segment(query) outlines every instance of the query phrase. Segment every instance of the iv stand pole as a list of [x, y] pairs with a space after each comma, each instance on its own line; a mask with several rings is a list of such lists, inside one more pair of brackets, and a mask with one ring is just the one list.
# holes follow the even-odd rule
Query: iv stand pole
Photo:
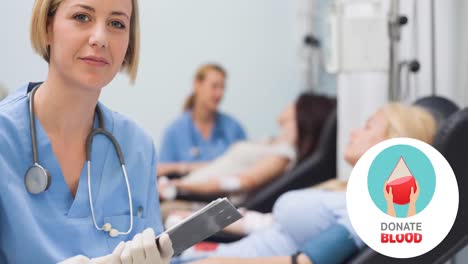
[[436, 30], [435, 19], [436, 21], [435, 12], [435, 4], [434, 0], [431, 0], [430, 4], [431, 20], [430, 28], [431, 30], [431, 83], [431, 93], [434, 97], [436, 95], [437, 71], [436, 64], [437, 66], [436, 59], [437, 61], [436, 52]]
[[389, 46], [389, 73], [388, 92], [389, 101], [395, 101], [399, 100], [400, 94], [400, 83], [399, 60], [398, 62], [399, 52], [398, 46], [401, 36], [400, 27], [399, 4], [399, 0], [392, 0], [390, 10], [388, 23], [389, 37], [390, 41]]
[[397, 101], [401, 100], [402, 93], [401, 84], [399, 53], [399, 43], [401, 39], [401, 27], [408, 23], [408, 18], [405, 16], [399, 14], [400, 0], [392, 0], [389, 14], [388, 25], [389, 36], [390, 40], [389, 51], [389, 91], [388, 96], [389, 101]]

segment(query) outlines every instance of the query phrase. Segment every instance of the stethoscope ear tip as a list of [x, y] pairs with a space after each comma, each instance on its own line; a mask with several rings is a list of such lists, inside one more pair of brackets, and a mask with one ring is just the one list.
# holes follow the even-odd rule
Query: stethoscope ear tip
[[109, 236], [111, 237], [115, 237], [119, 236], [120, 232], [116, 229], [111, 227], [113, 226], [109, 223], [105, 223], [102, 227], [102, 230], [106, 232], [108, 232]]
[[117, 237], [119, 235], [119, 231], [116, 229], [111, 229], [109, 232], [109, 236], [112, 237]]
[[111, 231], [112, 227], [113, 226], [109, 223], [105, 223], [102, 228], [104, 231], [109, 232]]

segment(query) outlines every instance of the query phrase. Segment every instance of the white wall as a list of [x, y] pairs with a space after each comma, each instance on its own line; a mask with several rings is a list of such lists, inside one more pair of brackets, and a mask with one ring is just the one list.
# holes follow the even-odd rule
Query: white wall
[[[456, 92], [455, 97], [460, 99], [460, 106], [464, 107], [468, 106], [468, 73], [467, 75], [468, 67], [468, 52], [467, 48], [468, 42], [468, 31], [466, 27], [468, 20], [468, 2], [464, 0], [456, 0], [455, 3], [455, 8], [453, 18], [455, 26], [454, 40], [455, 46], [455, 61], [454, 70], [456, 78], [455, 84]], [[467, 255], [467, 262], [468, 260], [468, 253]]]
[[[141, 61], [138, 79], [135, 87], [129, 87], [127, 78], [120, 76], [104, 89], [101, 99], [110, 107], [131, 117], [149, 131], [158, 145], [164, 128], [179, 112], [186, 97], [191, 89], [192, 75], [199, 64], [210, 61], [219, 62], [227, 68], [228, 74], [227, 93], [222, 108], [242, 121], [250, 137], [254, 138], [272, 135], [277, 130], [276, 116], [285, 105], [296, 97], [300, 90], [299, 75], [297, 68], [297, 44], [294, 37], [295, 15], [296, 11], [289, 1], [250, 0], [200, 0], [196, 1], [182, 0], [160, 1], [140, 1], [142, 37]], [[2, 6], [3, 14], [0, 20], [1, 51], [0, 80], [11, 90], [31, 80], [43, 80], [48, 67], [39, 57], [32, 53], [29, 41], [29, 21], [33, 0], [21, 1], [5, 1]]]
[[344, 160], [345, 151], [350, 139], [350, 135], [352, 131], [363, 126], [367, 120], [378, 108], [386, 103], [388, 99], [387, 87], [388, 83], [388, 79], [386, 73], [382, 72], [365, 72], [361, 73], [349, 73], [339, 74], [338, 79], [338, 112], [337, 157], [337, 174], [339, 179], [349, 179], [353, 167]]

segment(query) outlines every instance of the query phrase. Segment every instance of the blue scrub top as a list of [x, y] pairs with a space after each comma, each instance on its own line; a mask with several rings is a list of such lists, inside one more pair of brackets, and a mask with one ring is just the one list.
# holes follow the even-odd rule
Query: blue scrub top
[[215, 124], [209, 139], [204, 139], [193, 122], [191, 112], [186, 111], [171, 124], [166, 130], [161, 144], [160, 153], [160, 162], [168, 163], [175, 162], [200, 162], [213, 160], [225, 152], [232, 143], [241, 140], [245, 140], [246, 134], [238, 121], [226, 114], [222, 113], [217, 113]]
[[[50, 172], [52, 181], [48, 190], [38, 195], [28, 194], [24, 184], [24, 174], [33, 163], [27, 92], [36, 85], [31, 83], [21, 88], [0, 103], [0, 243], [0, 263], [55, 263], [75, 255], [80, 254], [90, 257], [102, 256], [110, 253], [120, 241], [129, 240], [137, 233], [150, 226], [159, 234], [162, 228], [159, 204], [156, 188], [156, 155], [152, 139], [132, 121], [100, 104], [107, 130], [112, 133], [120, 144], [124, 157], [131, 189], [135, 216], [133, 230], [129, 235], [112, 238], [106, 233], [95, 229], [91, 216], [88, 195], [86, 164], [83, 166], [75, 199], [67, 186], [47, 135], [37, 119], [36, 124], [39, 163]], [[111, 142], [101, 134], [94, 138], [91, 165], [91, 181], [96, 219], [98, 226], [108, 221], [114, 227], [123, 232], [128, 230], [130, 221], [127, 190], [121, 167]]]

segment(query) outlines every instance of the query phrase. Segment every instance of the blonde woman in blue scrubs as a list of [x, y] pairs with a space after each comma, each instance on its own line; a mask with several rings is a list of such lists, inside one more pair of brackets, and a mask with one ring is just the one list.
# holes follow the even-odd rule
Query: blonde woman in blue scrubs
[[197, 71], [194, 78], [194, 90], [187, 100], [184, 107], [184, 111], [165, 131], [161, 145], [159, 160], [161, 162], [158, 167], [158, 175], [165, 175], [173, 173], [184, 175], [195, 169], [199, 168], [208, 162], [216, 158], [225, 152], [231, 144], [237, 141], [246, 139], [246, 135], [242, 127], [237, 120], [227, 114], [219, 112], [219, 105], [223, 97], [225, 89], [225, 80], [227, 76], [226, 72], [221, 66], [214, 64], [204, 64]]
[[151, 137], [129, 119], [109, 109], [98, 101], [101, 91], [121, 70], [129, 74], [131, 82], [135, 80], [137, 73], [139, 49], [138, 0], [35, 0], [31, 23], [31, 40], [33, 48], [48, 64], [48, 72], [43, 82], [26, 84], [0, 103], [0, 263], [55, 263], [61, 261], [68, 264], [83, 263], [169, 263], [172, 252], [171, 240], [165, 235], [159, 239], [159, 249], [155, 242], [155, 234], [162, 231], [159, 205], [155, 189], [156, 167], [156, 154]]

